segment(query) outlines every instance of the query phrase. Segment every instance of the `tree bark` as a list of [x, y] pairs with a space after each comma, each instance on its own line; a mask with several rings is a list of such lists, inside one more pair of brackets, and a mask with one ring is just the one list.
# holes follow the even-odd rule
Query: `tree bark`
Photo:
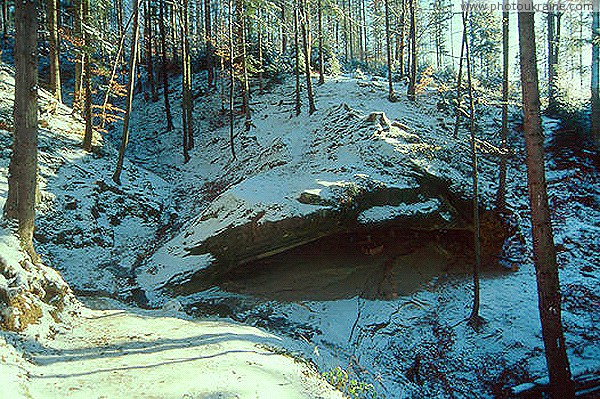
[[319, 85], [323, 85], [325, 81], [324, 74], [325, 76], [324, 68], [324, 64], [323, 41], [323, 32], [322, 9], [322, 0], [318, 0], [318, 29], [319, 63]]
[[503, 0], [503, 4], [504, 10], [502, 14], [502, 41], [503, 63], [502, 98], [502, 111], [501, 134], [501, 148], [503, 152], [501, 159], [499, 171], [499, 184], [496, 199], [496, 205], [499, 210], [504, 210], [506, 205], [505, 201], [507, 162], [506, 151], [507, 147], [508, 125], [508, 112], [509, 68], [509, 23], [508, 0]]
[[[544, 139], [541, 123], [534, 24], [534, 13], [521, 11], [518, 15], [521, 76], [524, 122], [523, 128], [525, 137], [528, 186], [532, 223], [533, 247], [538, 294], [538, 302], [551, 389], [553, 398], [575, 398], [566, 350], [561, 319], [561, 301], [557, 263], [552, 230], [545, 176], [544, 153]], [[532, 7], [532, 0], [526, 2]]]
[[387, 60], [388, 70], [388, 100], [393, 103], [396, 100], [393, 88], [392, 73], [392, 53], [390, 32], [389, 9], [389, 0], [384, 0], [385, 16], [385, 27], [386, 49]]
[[167, 122], [166, 132], [174, 129], [172, 118], [169, 96], [168, 67], [167, 69], [167, 54], [165, 25], [164, 21], [165, 15], [165, 0], [160, 0], [159, 23], [159, 28], [161, 39], [161, 63], [163, 86], [163, 92], [165, 111]]
[[51, 91], [53, 92], [54, 96], [58, 102], [62, 102], [62, 95], [60, 73], [60, 46], [58, 30], [58, 18], [59, 0], [47, 0], [47, 19], [49, 35], [49, 58], [50, 74], [49, 78]]
[[[90, 37], [85, 29], [82, 36], [83, 37], [84, 65], [84, 75], [83, 79], [84, 87], [84, 108], [85, 130], [83, 145], [83, 149], [88, 152], [91, 151], [93, 131], [92, 106], [91, 77], [91, 66], [90, 62], [91, 42]], [[84, 26], [89, 26], [89, 0], [82, 0], [83, 4], [82, 10], [82, 14]]]
[[316, 110], [312, 88], [311, 71], [311, 45], [310, 22], [310, 14], [308, 8], [307, 0], [299, 0], [300, 4], [300, 12], [301, 18], [300, 24], [302, 35], [303, 49], [305, 65], [305, 71], [307, 86], [307, 94], [309, 106], [309, 114], [312, 115]]
[[146, 61], [146, 67], [148, 82], [149, 83], [152, 101], [155, 102], [158, 100], [158, 94], [156, 90], [154, 76], [153, 47], [153, 10], [152, 6], [148, 4], [148, 1], [144, 1], [144, 20], [145, 24], [144, 29], [144, 38]]
[[[591, 105], [592, 109], [591, 116], [591, 126], [592, 136], [597, 148], [600, 148], [600, 11], [594, 11], [592, 14], [592, 50], [591, 73]], [[594, 0], [595, 10], [600, 10], [600, 3], [598, 0]]]
[[204, 8], [205, 36], [207, 56], [207, 63], [208, 77], [207, 79], [208, 87], [211, 88], [215, 87], [214, 76], [214, 46], [212, 34], [211, 9], [211, 5], [210, 0], [204, 0], [205, 7]]
[[17, 232], [23, 249], [36, 259], [33, 243], [33, 237], [35, 213], [35, 202], [37, 186], [37, 167], [38, 89], [38, 72], [37, 39], [38, 28], [37, 15], [37, 0], [15, 1], [15, 45], [14, 49], [15, 75], [14, 125], [13, 150], [9, 167], [8, 186], [8, 194], [4, 212], [6, 218], [18, 220], [18, 227]]
[[183, 146], [184, 162], [186, 163], [190, 160], [188, 150], [194, 147], [193, 128], [193, 107], [191, 90], [192, 80], [191, 62], [189, 40], [189, 25], [188, 0], [183, 0], [182, 5], [181, 20], [181, 34], [183, 74], [182, 79], [182, 107], [183, 129]]
[[121, 183], [120, 177], [123, 165], [125, 151], [128, 143], [129, 133], [129, 125], [133, 101], [136, 71], [139, 36], [139, 5], [138, 0], [133, 0], [133, 18], [132, 37], [130, 57], [129, 63], [128, 90], [126, 101], [126, 111], [124, 116], [122, 137], [118, 160], [116, 168], [112, 178], [115, 183], [120, 185]]
[[411, 53], [410, 74], [410, 78], [408, 88], [408, 94], [407, 96], [409, 100], [414, 101], [416, 100], [416, 86], [417, 64], [416, 32], [416, 0], [409, 0], [410, 22], [410, 39]]
[[[75, 111], [80, 111], [82, 104], [82, 97], [81, 93], [84, 63], [84, 49], [80, 47], [76, 53], [75, 68], [75, 77], [74, 88], [73, 109]], [[83, 40], [83, 0], [74, 0], [74, 35], [76, 39]]]
[[299, 116], [301, 112], [300, 84], [300, 65], [299, 42], [299, 20], [297, 3], [293, 7], [294, 19], [294, 44], [295, 66], [295, 110], [296, 116]]

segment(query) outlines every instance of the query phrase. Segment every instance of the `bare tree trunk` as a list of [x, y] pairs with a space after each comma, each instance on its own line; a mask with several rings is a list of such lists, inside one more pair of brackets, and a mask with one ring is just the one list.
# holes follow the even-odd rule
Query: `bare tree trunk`
[[[523, 128], [526, 142], [528, 187], [531, 210], [534, 259], [536, 274], [541, 325], [553, 399], [575, 397], [566, 350], [561, 319], [561, 300], [558, 271], [551, 222], [546, 185], [544, 161], [544, 138], [541, 124], [534, 23], [534, 14], [529, 12], [519, 12], [518, 16], [520, 57], [524, 123]], [[526, 5], [532, 6], [533, 1], [529, 0]]]
[[165, 0], [160, 0], [159, 23], [159, 28], [161, 39], [161, 65], [162, 71], [163, 89], [164, 103], [167, 122], [166, 130], [170, 131], [174, 129], [172, 118], [170, 106], [169, 95], [169, 89], [168, 76], [166, 46], [166, 36], [164, 20], [165, 16]]
[[236, 159], [234, 140], [234, 102], [235, 80], [234, 59], [235, 55], [234, 48], [235, 46], [233, 34], [233, 21], [232, 17], [234, 4], [233, 5], [233, 0], [229, 0], [229, 33], [229, 68], [230, 76], [229, 99], [229, 119], [230, 147], [233, 159]]
[[323, 85], [325, 81], [324, 74], [325, 76], [324, 68], [324, 64], [323, 41], [323, 33], [322, 10], [322, 0], [318, 0], [318, 30], [319, 62], [319, 85]]
[[119, 152], [119, 156], [116, 168], [112, 178], [115, 183], [121, 185], [120, 177], [123, 165], [125, 151], [128, 143], [129, 133], [129, 125], [133, 101], [136, 71], [139, 36], [139, 5], [138, 0], [133, 0], [133, 17], [132, 38], [128, 74], [129, 72], [128, 83], [128, 90], [126, 102], [126, 112], [124, 116], [123, 129], [121, 144]]
[[595, 11], [592, 14], [593, 19], [592, 24], [592, 50], [591, 73], [591, 105], [592, 109], [591, 116], [591, 135], [597, 147], [600, 148], [600, 66], [600, 10], [600, 5], [598, 0], [594, 0]]
[[[91, 62], [90, 64], [91, 41], [86, 29], [83, 33], [84, 53], [84, 87], [85, 93], [84, 97], [85, 101], [84, 106], [85, 131], [83, 143], [83, 149], [88, 152], [91, 151], [93, 130], [92, 107], [91, 76]], [[85, 26], [89, 26], [89, 0], [83, 0], [83, 20]]]
[[[80, 48], [76, 54], [75, 67], [74, 97], [73, 100], [73, 110], [77, 111], [81, 110], [82, 103], [81, 94], [82, 82], [84, 63], [84, 49]], [[78, 39], [83, 39], [83, 0], [74, 0], [74, 36]]]
[[193, 148], [194, 144], [193, 131], [193, 109], [191, 89], [192, 81], [191, 60], [188, 34], [189, 36], [189, 4], [188, 0], [183, 0], [182, 4], [181, 21], [180, 26], [181, 36], [183, 73], [182, 92], [182, 107], [183, 129], [183, 146], [184, 162], [188, 162], [190, 158], [188, 150]]
[[407, 96], [409, 100], [414, 101], [416, 100], [416, 88], [417, 66], [418, 62], [417, 61], [416, 28], [416, 0], [409, 0], [410, 22], [410, 39], [411, 53], [410, 74], [410, 78], [408, 88], [408, 94]]
[[35, 202], [37, 187], [37, 160], [38, 94], [37, 90], [38, 82], [37, 35], [38, 30], [37, 13], [37, 0], [15, 2], [15, 45], [14, 49], [15, 75], [14, 125], [13, 150], [9, 166], [8, 187], [8, 195], [4, 210], [5, 218], [18, 220], [18, 227], [17, 231], [22, 247], [33, 259], [37, 259], [33, 246], [33, 237], [35, 213]]
[[286, 54], [287, 48], [287, 37], [285, 24], [286, 24], [285, 0], [282, 0], [280, 7], [281, 7], [281, 53], [282, 55]]
[[462, 107], [462, 71], [465, 47], [467, 39], [467, 30], [463, 29], [461, 44], [461, 50], [459, 62], [459, 66], [457, 80], [457, 102], [455, 119], [454, 134], [454, 138], [458, 138], [458, 132], [460, 124], [460, 118], [462, 111], [461, 105]]
[[158, 100], [158, 94], [156, 90], [154, 78], [153, 49], [153, 10], [152, 6], [148, 4], [148, 1], [144, 1], [144, 18], [145, 22], [144, 31], [144, 37], [146, 61], [146, 66], [148, 81], [150, 88], [152, 101], [155, 102]]
[[49, 36], [49, 54], [50, 76], [50, 87], [57, 101], [62, 103], [62, 96], [60, 72], [60, 46], [58, 30], [58, 18], [59, 0], [47, 0], [47, 17]]
[[294, 42], [295, 64], [295, 110], [296, 116], [300, 115], [301, 111], [300, 85], [300, 70], [299, 39], [299, 21], [297, 1], [293, 8], [294, 16]]
[[497, 209], [504, 210], [506, 206], [505, 199], [506, 185], [507, 159], [506, 155], [508, 130], [508, 96], [509, 84], [508, 80], [509, 64], [509, 23], [508, 0], [503, 0], [502, 27], [503, 70], [502, 93], [502, 110], [501, 147], [503, 151], [500, 164], [499, 177], [499, 185], [496, 200]]
[[311, 71], [311, 45], [310, 22], [310, 14], [308, 8], [307, 0], [299, 0], [300, 4], [300, 13], [302, 18], [300, 24], [302, 35], [304, 59], [305, 63], [305, 70], [307, 85], [307, 92], [309, 107], [309, 114], [312, 115], [316, 110], [312, 88]]
[[[471, 58], [467, 35], [466, 34], [464, 43], [466, 56], [467, 75], [467, 79], [469, 94], [469, 114], [470, 120], [469, 124], [472, 167], [472, 175], [473, 197], [472, 205], [473, 207], [473, 232], [475, 260], [473, 268], [473, 288], [474, 296], [472, 310], [469, 319], [469, 324], [476, 330], [478, 330], [483, 320], [479, 315], [480, 303], [480, 288], [479, 271], [481, 267], [481, 245], [480, 224], [479, 205], [478, 182], [478, 164], [475, 137], [475, 117], [474, 98], [472, 81]], [[467, 11], [463, 13], [463, 26], [464, 32], [467, 32], [469, 15]]]
[[405, 6], [406, 0], [400, 0], [401, 2], [400, 34], [400, 38], [399, 59], [400, 77], [403, 78], [405, 74], [405, 59], [404, 55], [405, 49], [405, 34], [406, 8]]
[[262, 13], [262, 8], [260, 4], [257, 7], [257, 32], [258, 44], [257, 42], [258, 48], [258, 69], [259, 89], [259, 93], [263, 93], [264, 86], [263, 77], [263, 71], [264, 67], [263, 62], [263, 42]]
[[[558, 59], [558, 46], [557, 27], [558, 15], [556, 12], [550, 11], [547, 15], [547, 34], [548, 56], [548, 107], [547, 112], [552, 115], [556, 113], [557, 109], [556, 86], [556, 79]], [[551, 4], [553, 0], [549, 0], [549, 4]]]
[[246, 49], [246, 36], [245, 9], [245, 0], [235, 0], [235, 25], [236, 29], [235, 33], [237, 46], [236, 58], [236, 62], [234, 63], [238, 65], [241, 80], [240, 84], [242, 103], [241, 111], [245, 116], [245, 126], [246, 130], [249, 130], [251, 125], [251, 117], [249, 103], [249, 86], [247, 70]]
[[396, 100], [393, 88], [392, 73], [392, 69], [393, 63], [392, 59], [391, 38], [390, 39], [389, 2], [391, 0], [384, 0], [385, 16], [385, 31], [387, 56], [388, 74], [388, 101], [393, 102]]
[[215, 87], [214, 76], [214, 46], [212, 34], [211, 7], [210, 0], [204, 0], [205, 7], [204, 11], [205, 21], [205, 34], [207, 57], [207, 63], [208, 77], [207, 79], [208, 87], [211, 88]]

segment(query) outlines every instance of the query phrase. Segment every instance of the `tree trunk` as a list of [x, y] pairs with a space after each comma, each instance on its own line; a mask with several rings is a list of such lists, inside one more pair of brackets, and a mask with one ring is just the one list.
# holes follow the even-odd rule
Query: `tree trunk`
[[146, 68], [149, 86], [150, 86], [151, 97], [153, 102], [158, 101], [158, 94], [156, 90], [154, 76], [153, 51], [153, 9], [151, 5], [150, 6], [147, 1], [144, 4], [144, 18], [145, 22], [144, 31], [144, 37], [146, 61]]
[[[91, 41], [86, 31], [83, 32], [84, 54], [84, 89], [85, 91], [84, 100], [85, 98], [84, 107], [85, 131], [83, 143], [83, 149], [88, 152], [91, 151], [93, 131], [92, 106], [91, 77], [90, 53], [91, 51]], [[89, 0], [83, 0], [83, 20], [85, 26], [89, 26]]]
[[235, 80], [234, 60], [235, 54], [235, 44], [233, 34], [233, 21], [232, 16], [233, 4], [233, 0], [229, 0], [229, 25], [228, 23], [229, 29], [228, 33], [229, 39], [229, 73], [230, 77], [229, 98], [229, 131], [230, 147], [233, 159], [236, 158], [234, 142], [234, 102]]
[[322, 10], [322, 0], [318, 0], [318, 35], [319, 42], [318, 40], [319, 52], [319, 85], [323, 85], [325, 81], [324, 74], [325, 76], [324, 68], [324, 64], [323, 41], [323, 33]]
[[[557, 110], [556, 97], [556, 70], [558, 62], [558, 51], [557, 22], [557, 13], [552, 11], [547, 13], [547, 34], [548, 56], [548, 107], [547, 112], [551, 115], [555, 114]], [[548, 2], [551, 4], [552, 0]]]
[[285, 23], [286, 25], [285, 1], [282, 0], [282, 2], [280, 6], [281, 8], [281, 53], [282, 55], [286, 54], [287, 48], [287, 37]]
[[209, 88], [215, 88], [214, 75], [214, 46], [212, 34], [211, 7], [210, 0], [204, 0], [205, 7], [204, 12], [205, 20], [204, 18], [205, 26], [205, 36], [207, 56], [207, 67], [208, 73], [207, 82]]
[[384, 0], [385, 16], [385, 32], [387, 56], [388, 74], [388, 99], [391, 103], [395, 101], [395, 96], [393, 88], [392, 73], [392, 53], [390, 32], [389, 9], [389, 0]]
[[459, 66], [457, 80], [457, 100], [454, 131], [454, 138], [458, 138], [458, 132], [460, 125], [460, 119], [462, 111], [462, 77], [462, 73], [464, 54], [465, 47], [467, 39], [467, 32], [464, 28], [463, 30], [461, 42], [461, 49], [459, 62]]
[[[539, 310], [552, 395], [555, 398], [575, 398], [561, 321], [561, 301], [558, 272], [546, 186], [544, 160], [544, 140], [541, 123], [534, 25], [534, 14], [529, 12], [519, 12], [518, 17], [521, 76], [524, 122], [523, 126], [526, 145], [526, 157], [529, 197], [531, 209], [534, 260], [536, 272]], [[527, 5], [531, 6], [533, 1], [529, 0]]]
[[299, 0], [300, 4], [300, 10], [301, 18], [300, 24], [302, 36], [305, 70], [307, 86], [307, 92], [309, 107], [309, 114], [312, 115], [316, 110], [312, 88], [311, 71], [311, 45], [310, 22], [310, 14], [308, 8], [307, 0]]
[[[469, 123], [472, 169], [472, 176], [473, 198], [472, 202], [473, 210], [473, 229], [474, 249], [475, 259], [473, 269], [473, 290], [474, 296], [472, 310], [469, 319], [469, 324], [477, 331], [481, 325], [483, 319], [479, 316], [480, 302], [480, 290], [479, 271], [481, 267], [481, 246], [480, 223], [479, 209], [478, 186], [478, 164], [475, 137], [475, 117], [474, 98], [472, 80], [471, 58], [468, 37], [466, 34], [464, 45], [466, 58], [467, 76], [467, 81], [469, 93], [469, 115], [470, 119]], [[463, 31], [467, 33], [469, 12], [463, 12]]]
[[416, 31], [416, 0], [409, 0], [410, 22], [410, 39], [411, 53], [410, 74], [410, 78], [408, 88], [408, 94], [407, 96], [409, 100], [414, 101], [416, 100], [416, 87], [417, 65]]
[[62, 103], [62, 95], [60, 73], [60, 49], [58, 29], [58, 16], [59, 0], [47, 0], [47, 19], [49, 35], [49, 58], [50, 74], [49, 78], [51, 91], [52, 91], [57, 101]]
[[166, 38], [165, 25], [164, 21], [165, 15], [165, 0], [160, 0], [159, 23], [159, 29], [161, 38], [161, 63], [163, 86], [164, 103], [167, 122], [166, 132], [174, 129], [171, 112], [169, 97], [169, 85], [168, 78]]
[[257, 42], [258, 50], [258, 69], [259, 89], [259, 93], [262, 94], [264, 89], [263, 74], [264, 67], [263, 62], [263, 39], [262, 16], [262, 8], [260, 4], [257, 7], [257, 32], [258, 44]]
[[246, 130], [249, 130], [251, 123], [251, 119], [249, 103], [249, 86], [247, 70], [246, 49], [246, 36], [245, 9], [245, 0], [235, 0], [235, 27], [236, 45], [237, 49], [236, 54], [236, 64], [239, 70], [240, 79], [241, 79], [240, 86], [242, 102], [241, 112], [245, 115], [245, 126]]
[[399, 65], [400, 71], [399, 69], [400, 78], [403, 78], [405, 73], [405, 59], [404, 55], [405, 45], [405, 23], [406, 19], [405, 15], [406, 13], [406, 9], [405, 4], [406, 0], [401, 0], [401, 6], [400, 29], [400, 36], [399, 51], [398, 49], [399, 55]]
[[300, 115], [301, 111], [300, 85], [300, 71], [299, 38], [299, 23], [298, 8], [296, 3], [293, 8], [294, 16], [294, 44], [295, 66], [295, 110], [296, 116]]
[[115, 183], [121, 185], [120, 177], [123, 165], [125, 151], [128, 143], [129, 133], [129, 125], [134, 93], [137, 59], [139, 35], [139, 5], [138, 0], [133, 0], [133, 22], [131, 48], [128, 73], [128, 89], [126, 101], [126, 111], [124, 116], [122, 137], [118, 160], [116, 168], [112, 178]]
[[507, 162], [506, 154], [508, 130], [508, 112], [509, 68], [509, 23], [508, 0], [503, 0], [503, 4], [504, 10], [502, 14], [502, 40], [503, 62], [502, 99], [501, 149], [503, 150], [500, 164], [499, 177], [499, 185], [496, 200], [496, 205], [499, 210], [504, 210], [506, 205], [505, 202], [506, 182]]
[[[82, 97], [81, 93], [84, 63], [84, 48], [80, 48], [76, 51], [75, 60], [75, 78], [74, 87], [73, 110], [77, 111], [81, 110]], [[83, 0], [74, 0], [74, 35], [76, 39], [83, 40]]]
[[188, 150], [194, 147], [193, 128], [193, 109], [191, 89], [192, 81], [191, 60], [189, 42], [189, 19], [188, 0], [183, 0], [182, 4], [181, 21], [180, 27], [181, 35], [183, 73], [182, 80], [182, 108], [183, 130], [183, 146], [184, 162], [186, 163], [190, 160]]
[[594, 0], [595, 11], [593, 12], [592, 31], [592, 50], [591, 73], [591, 105], [592, 109], [591, 116], [591, 124], [592, 138], [599, 149], [600, 147], [600, 10], [600, 5], [598, 0]]
[[15, 2], [15, 44], [14, 51], [15, 73], [14, 130], [12, 153], [9, 167], [8, 186], [8, 195], [4, 211], [6, 218], [18, 220], [18, 228], [17, 232], [23, 249], [30, 254], [33, 259], [37, 259], [33, 246], [33, 238], [35, 211], [35, 202], [37, 186], [37, 160], [38, 94], [37, 90], [38, 80], [37, 37], [38, 26], [37, 17], [37, 0]]

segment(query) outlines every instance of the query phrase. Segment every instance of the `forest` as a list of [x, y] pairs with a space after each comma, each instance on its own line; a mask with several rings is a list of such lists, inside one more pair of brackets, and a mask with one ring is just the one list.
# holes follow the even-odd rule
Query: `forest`
[[0, 398], [560, 398], [600, 398], [600, 0], [0, 0]]

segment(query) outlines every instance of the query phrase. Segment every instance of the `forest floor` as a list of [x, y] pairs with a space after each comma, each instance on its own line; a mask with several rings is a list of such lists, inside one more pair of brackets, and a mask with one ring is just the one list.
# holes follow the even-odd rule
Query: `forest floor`
[[[131, 140], [127, 152], [122, 187], [110, 183], [120, 131], [114, 128], [89, 156], [77, 148], [81, 126], [71, 135], [42, 133], [41, 169], [43, 180], [43, 198], [36, 236], [40, 253], [48, 265], [56, 268], [79, 295], [89, 297], [88, 305], [104, 310], [85, 310], [80, 323], [44, 343], [46, 350], [20, 344], [22, 352], [0, 345], [14, 364], [14, 373], [2, 373], [5, 379], [20, 373], [23, 386], [36, 385], [32, 392], [51, 386], [57, 398], [65, 394], [65, 386], [74, 387], [68, 394], [83, 397], [90, 384], [101, 381], [131, 385], [143, 382], [150, 370], [155, 370], [159, 381], [165, 363], [233, 350], [223, 342], [205, 342], [192, 331], [210, 320], [220, 334], [226, 334], [232, 320], [246, 339], [238, 341], [240, 353], [226, 354], [227, 360], [248, 361], [243, 352], [253, 348], [252, 360], [266, 367], [297, 367], [287, 356], [266, 356], [272, 345], [309, 360], [339, 389], [365, 397], [501, 397], [508, 386], [546, 375], [536, 299], [535, 274], [531, 259], [523, 145], [516, 121], [510, 138], [517, 154], [509, 161], [508, 200], [519, 231], [505, 243], [504, 266], [485, 265], [481, 286], [483, 326], [477, 333], [464, 323], [472, 297], [467, 267], [449, 271], [430, 264], [396, 269], [397, 296], [392, 299], [360, 295], [368, 282], [382, 279], [382, 270], [338, 254], [318, 252], [312, 259], [285, 253], [271, 269], [262, 270], [185, 297], [171, 298], [147, 281], [137, 280], [139, 272], [166, 263], [177, 269], [198, 261], [192, 256], [177, 255], [177, 238], [215, 198], [244, 181], [302, 157], [329, 111], [343, 103], [365, 114], [382, 111], [437, 147], [448, 147], [458, 166], [468, 160], [466, 131], [456, 140], [451, 137], [453, 118], [438, 109], [439, 94], [434, 90], [421, 94], [418, 102], [387, 102], [384, 82], [361, 76], [342, 76], [316, 88], [317, 114], [294, 117], [291, 82], [274, 85], [252, 100], [254, 129], [236, 136], [237, 160], [233, 160], [229, 151], [227, 119], [217, 95], [198, 95], [195, 110], [196, 145], [189, 163], [183, 164], [177, 83], [172, 90], [176, 129], [166, 133], [162, 105], [138, 97], [133, 111]], [[600, 266], [598, 167], [596, 153], [574, 150], [548, 139], [548, 177], [564, 300], [564, 321], [572, 368], [576, 374], [600, 369], [598, 270]], [[335, 395], [316, 380], [313, 367], [306, 366], [286, 378], [298, 396]], [[496, 187], [497, 158], [481, 157], [482, 202], [490, 207]], [[498, 144], [499, 111], [489, 106], [478, 118], [482, 139]], [[158, 309], [147, 313], [101, 298], [107, 296]], [[66, 360], [83, 371], [66, 382], [59, 365]], [[557, 121], [547, 119], [544, 126], [549, 134], [561, 130]], [[241, 378], [264, 378], [252, 366]], [[469, 174], [456, 179], [468, 195]], [[226, 396], [207, 396], [206, 392], [194, 391], [202, 397], [234, 397], [235, 393], [218, 389]], [[182, 397], [187, 391], [166, 391], [161, 397]], [[7, 167], [9, 150], [2, 153], [2, 169]], [[109, 337], [109, 341], [81, 340], [85, 337]], [[335, 145], [347, 146], [343, 131]], [[119, 373], [127, 368], [121, 361], [141, 372]], [[90, 371], [102, 362], [103, 375]], [[21, 358], [25, 352], [39, 370]], [[262, 185], [256, 191], [268, 191], [276, 188]], [[119, 397], [123, 393], [114, 390], [107, 397]], [[177, 310], [166, 320], [162, 312]], [[308, 371], [311, 377], [308, 383], [301, 376]], [[188, 353], [181, 349], [188, 345], [195, 348]], [[193, 359], [193, 365], [207, 359]], [[0, 136], [8, 143], [7, 133]]]

